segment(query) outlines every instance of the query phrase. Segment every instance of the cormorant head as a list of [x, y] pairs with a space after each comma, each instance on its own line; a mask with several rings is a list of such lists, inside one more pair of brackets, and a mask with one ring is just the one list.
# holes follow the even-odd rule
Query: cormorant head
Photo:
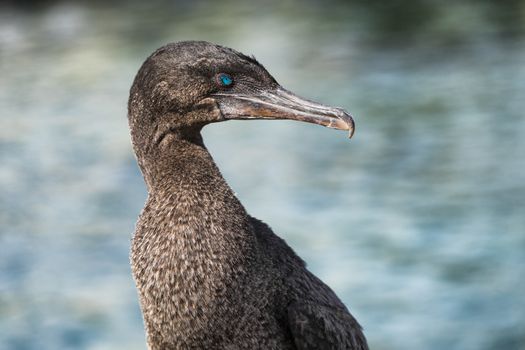
[[351, 137], [354, 130], [353, 118], [342, 109], [325, 106], [299, 97], [281, 87], [262, 65], [254, 59], [231, 49], [206, 42], [187, 41], [169, 44], [157, 50], [144, 62], [134, 81], [130, 94], [128, 115], [135, 152], [139, 158], [160, 145], [171, 135], [179, 135], [188, 139], [200, 140], [200, 130], [205, 124], [233, 119], [288, 119], [314, 123], [336, 129], [348, 130]]

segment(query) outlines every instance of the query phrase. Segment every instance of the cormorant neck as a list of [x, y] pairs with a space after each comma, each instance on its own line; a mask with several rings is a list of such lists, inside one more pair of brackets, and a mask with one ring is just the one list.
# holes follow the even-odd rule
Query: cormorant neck
[[175, 190], [180, 190], [181, 186], [185, 188], [196, 187], [207, 187], [207, 184], [211, 182], [227, 185], [215, 163], [205, 146], [200, 132], [200, 128], [196, 129], [192, 129], [172, 130], [167, 133], [151, 147], [141, 166], [150, 195], [155, 194], [169, 193]]
[[[153, 204], [156, 212], [153, 216], [172, 220], [183, 218], [192, 218], [188, 221], [185, 233], [194, 232], [201, 238], [208, 235], [215, 237], [220, 236], [239, 251], [253, 245], [253, 238], [251, 224], [247, 212], [226, 182], [202, 141], [200, 131], [191, 134], [178, 132], [168, 133], [154, 150], [154, 156], [147, 158], [151, 163], [145, 168], [147, 172], [145, 176], [148, 187], [149, 195], [148, 202]], [[240, 236], [244, 237], [241, 249], [237, 240]], [[174, 227], [179, 224], [173, 222]], [[186, 237], [196, 237], [191, 235]]]

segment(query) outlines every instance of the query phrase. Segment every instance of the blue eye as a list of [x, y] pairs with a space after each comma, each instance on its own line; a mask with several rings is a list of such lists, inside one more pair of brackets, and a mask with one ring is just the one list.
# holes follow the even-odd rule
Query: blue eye
[[217, 75], [217, 80], [220, 85], [226, 87], [231, 86], [233, 83], [233, 78], [229, 75], [225, 73], [221, 73]]

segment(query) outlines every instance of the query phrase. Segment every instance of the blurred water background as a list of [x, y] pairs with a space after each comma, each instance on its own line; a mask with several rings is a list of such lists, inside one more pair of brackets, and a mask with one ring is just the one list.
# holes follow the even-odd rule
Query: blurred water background
[[459, 349], [464, 350], [525, 349], [525, 6], [523, 1], [413, 1], [365, 2], [283, 0], [258, 2], [222, 1], [172, 1], [99, 2], [11, 1], [0, 6], [0, 349], [145, 349], [143, 326], [128, 261], [130, 238], [147, 193], [130, 147], [126, 115], [127, 93], [137, 69], [150, 52], [167, 42], [189, 39], [213, 41], [255, 55], [284, 86], [305, 97], [346, 108], [355, 116], [358, 131], [350, 142], [343, 133], [311, 125], [288, 122], [228, 122], [205, 127], [204, 138], [223, 173], [251, 214], [269, 223], [341, 297], [364, 327], [372, 349]]

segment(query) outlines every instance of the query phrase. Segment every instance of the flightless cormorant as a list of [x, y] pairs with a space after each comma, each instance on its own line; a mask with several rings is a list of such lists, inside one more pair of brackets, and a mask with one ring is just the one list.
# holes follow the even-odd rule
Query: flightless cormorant
[[305, 100], [282, 88], [259, 62], [234, 50], [206, 42], [187, 41], [167, 45], [157, 50], [144, 62], [133, 83], [130, 93], [128, 112], [133, 147], [148, 190], [148, 198], [138, 220], [132, 243], [131, 262], [145, 324], [149, 349], [343, 349], [364, 350], [368, 348], [361, 327], [333, 291], [309, 271], [293, 250], [264, 223], [250, 216], [229, 187], [204, 145], [200, 132], [206, 124], [236, 119], [287, 119], [303, 121], [354, 132], [354, 121], [345, 111]]

